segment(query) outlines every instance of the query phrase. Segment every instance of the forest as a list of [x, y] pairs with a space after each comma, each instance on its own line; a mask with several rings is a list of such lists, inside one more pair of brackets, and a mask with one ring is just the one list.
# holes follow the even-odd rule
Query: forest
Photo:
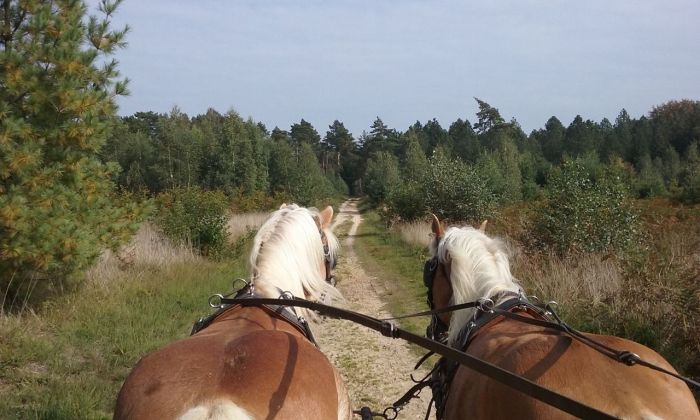
[[[125, 191], [156, 194], [172, 188], [191, 187], [223, 191], [231, 197], [249, 197], [257, 195], [287, 197], [305, 204], [337, 194], [366, 195], [377, 203], [391, 203], [396, 214], [409, 219], [419, 216], [398, 204], [424, 176], [427, 169], [444, 161], [452, 162], [448, 171], [468, 170], [484, 184], [484, 192], [497, 205], [540, 199], [554, 172], [566, 161], [581, 161], [592, 177], [606, 167], [617, 166], [625, 177], [633, 197], [642, 198], [665, 196], [687, 203], [700, 201], [698, 142], [700, 138], [700, 102], [689, 100], [669, 101], [654, 108], [645, 116], [633, 119], [623, 108], [613, 123], [607, 119], [596, 122], [578, 116], [566, 126], [554, 115], [542, 127], [525, 134], [515, 119], [506, 123], [496, 107], [476, 98], [479, 109], [473, 124], [467, 118], [454, 121], [446, 129], [435, 119], [416, 123], [403, 130], [387, 127], [379, 117], [356, 139], [339, 120], [332, 121], [323, 135], [304, 119], [285, 130], [277, 127], [271, 130], [249, 118], [245, 120], [233, 110], [223, 114], [212, 109], [191, 118], [176, 108], [166, 115], [147, 111], [120, 118], [101, 152], [101, 160], [119, 163], [118, 185]], [[426, 203], [421, 210], [439, 211]]]

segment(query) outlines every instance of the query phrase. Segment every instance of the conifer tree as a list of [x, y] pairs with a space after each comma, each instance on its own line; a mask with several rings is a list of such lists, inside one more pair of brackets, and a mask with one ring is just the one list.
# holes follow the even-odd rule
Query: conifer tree
[[109, 28], [109, 20], [120, 2], [103, 0], [98, 7], [103, 17], [88, 16], [87, 8], [82, 0], [3, 0], [0, 4], [0, 290], [11, 289], [26, 280], [59, 279], [86, 266], [107, 246], [115, 246], [127, 237], [137, 213], [117, 206], [112, 195], [116, 165], [102, 163], [97, 155], [108, 134], [116, 113], [115, 96], [126, 93], [126, 80], [119, 80], [116, 60], [109, 58], [118, 49], [125, 46], [124, 37], [129, 27], [116, 31]]

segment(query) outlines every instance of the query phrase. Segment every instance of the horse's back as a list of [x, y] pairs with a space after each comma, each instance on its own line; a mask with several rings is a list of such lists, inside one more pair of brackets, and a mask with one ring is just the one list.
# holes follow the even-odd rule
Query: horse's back
[[[620, 418], [635, 419], [700, 418], [698, 408], [690, 391], [685, 382], [643, 366], [630, 366], [620, 363], [569, 337], [553, 331], [532, 327], [523, 328], [522, 324], [504, 321], [482, 332], [469, 347], [468, 353], [509, 370], [552, 390]], [[455, 375], [447, 402], [446, 418], [545, 418], [559, 419], [565, 416], [562, 411], [526, 396], [520, 392], [461, 366]], [[609, 347], [636, 353], [643, 359], [670, 371], [676, 372], [659, 354], [646, 347], [628, 340], [610, 336], [588, 335]]]
[[144, 419], [158, 418], [207, 419], [227, 418], [240, 419], [274, 418], [278, 419], [315, 418], [335, 419], [338, 415], [338, 398], [335, 373], [327, 358], [303, 336], [292, 331], [249, 329], [223, 329], [220, 324], [196, 335], [174, 343], [143, 358], [131, 372], [118, 396], [115, 418]]

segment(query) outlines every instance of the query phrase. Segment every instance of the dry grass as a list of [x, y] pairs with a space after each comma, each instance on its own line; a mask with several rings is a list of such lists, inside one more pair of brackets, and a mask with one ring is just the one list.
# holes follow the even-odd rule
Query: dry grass
[[562, 258], [552, 254], [538, 255], [527, 255], [521, 252], [515, 252], [515, 257], [511, 259], [513, 273], [521, 282], [528, 294], [533, 294], [546, 301], [552, 300], [569, 305], [583, 303], [590, 305], [596, 305], [603, 302], [614, 301], [620, 292], [623, 282], [623, 271], [618, 260], [597, 254], [585, 254]]
[[227, 224], [227, 230], [229, 237], [229, 241], [232, 243], [245, 234], [250, 230], [257, 230], [267, 219], [271, 214], [268, 212], [251, 212], [247, 213], [232, 214]]
[[424, 221], [415, 221], [413, 222], [395, 224], [392, 228], [399, 236], [402, 240], [408, 244], [423, 247], [427, 247], [432, 239], [431, 225]]
[[[86, 271], [85, 276], [88, 284], [97, 285], [105, 285], [111, 283], [129, 271], [130, 276], [136, 275], [140, 272], [146, 270], [158, 270], [181, 263], [191, 262], [202, 258], [186, 244], [177, 245], [171, 242], [158, 231], [156, 227], [149, 223], [144, 223], [134, 237], [131, 243], [116, 252], [108, 250], [104, 251], [96, 263]], [[269, 214], [262, 212], [233, 214], [226, 225], [230, 243], [233, 243], [250, 230], [256, 230], [268, 218]]]
[[174, 245], [166, 238], [150, 223], [144, 223], [129, 244], [116, 253], [109, 250], [104, 251], [96, 264], [87, 270], [85, 274], [87, 283], [95, 285], [107, 285], [122, 275], [126, 269], [144, 270], [161, 269], [179, 263], [186, 263], [200, 259], [191, 248], [185, 245]]

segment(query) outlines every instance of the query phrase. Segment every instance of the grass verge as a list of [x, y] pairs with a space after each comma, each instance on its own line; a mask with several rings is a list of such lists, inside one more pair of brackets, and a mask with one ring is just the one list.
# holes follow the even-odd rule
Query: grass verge
[[[422, 268], [427, 255], [427, 250], [423, 247], [408, 245], [398, 237], [388, 232], [377, 213], [373, 211], [364, 211], [363, 220], [355, 240], [355, 250], [365, 269], [369, 274], [376, 278], [385, 294], [381, 297], [387, 306], [387, 310], [395, 316], [426, 310], [426, 290], [422, 280]], [[401, 321], [401, 327], [417, 334], [423, 334], [430, 320], [423, 317], [406, 319]]]
[[131, 267], [109, 282], [90, 284], [76, 292], [45, 303], [32, 312], [26, 312], [21, 316], [8, 315], [0, 318], [0, 418], [80, 419], [111, 418], [116, 395], [128, 372], [143, 355], [173, 341], [188, 336], [193, 321], [210, 311], [206, 301], [210, 294], [230, 290], [232, 279], [245, 276], [244, 252], [228, 262], [214, 263], [202, 259], [171, 264], [161, 269], [150, 267]]

